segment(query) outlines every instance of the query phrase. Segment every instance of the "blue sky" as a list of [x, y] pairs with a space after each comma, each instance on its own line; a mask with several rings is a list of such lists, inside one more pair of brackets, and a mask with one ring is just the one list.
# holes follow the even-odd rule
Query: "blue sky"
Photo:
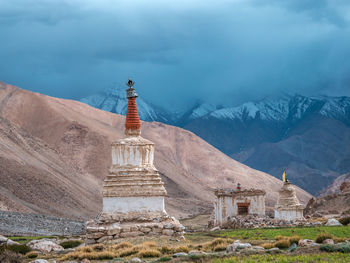
[[139, 94], [158, 104], [180, 106], [198, 98], [216, 103], [235, 104], [285, 92], [294, 92], [306, 94], [350, 95], [350, 0], [233, 0], [229, 1], [187, 0], [168, 1], [68, 0], [0, 0], [0, 80], [30, 90], [58, 97], [77, 99], [107, 88], [114, 83], [121, 85], [130, 77], [134, 78]]

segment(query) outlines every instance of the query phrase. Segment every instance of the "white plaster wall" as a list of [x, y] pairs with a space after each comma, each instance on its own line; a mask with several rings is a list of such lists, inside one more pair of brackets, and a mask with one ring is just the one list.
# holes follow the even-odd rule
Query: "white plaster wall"
[[121, 166], [129, 166], [127, 165], [136, 166], [153, 166], [154, 152], [154, 145], [134, 145], [122, 144], [120, 145], [112, 145], [112, 165]]
[[301, 209], [296, 209], [294, 210], [275, 210], [275, 219], [280, 219], [284, 220], [293, 221], [297, 219], [302, 219], [303, 217], [303, 210]]
[[164, 197], [104, 197], [103, 200], [103, 212], [113, 213], [114, 212], [126, 213], [131, 212], [152, 211], [165, 212]]
[[232, 216], [238, 216], [238, 203], [250, 203], [248, 213], [251, 214], [255, 214], [263, 216], [265, 215], [265, 196], [261, 195], [257, 196], [238, 197], [234, 198], [230, 196], [219, 196], [214, 206], [215, 218], [215, 224], [220, 225], [227, 222], [227, 217]]

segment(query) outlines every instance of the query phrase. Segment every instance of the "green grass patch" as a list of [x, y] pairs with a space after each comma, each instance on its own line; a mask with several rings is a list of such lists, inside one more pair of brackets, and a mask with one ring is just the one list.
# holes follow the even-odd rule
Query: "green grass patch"
[[10, 236], [8, 238], [19, 243], [24, 244], [25, 244], [33, 240], [36, 240], [45, 238], [52, 239], [57, 238], [61, 239], [61, 237], [55, 236]]
[[78, 247], [81, 243], [82, 245], [82, 241], [80, 240], [66, 240], [68, 241], [64, 241], [59, 244], [65, 249], [69, 248], [73, 248]]
[[332, 252], [350, 253], [350, 244], [344, 243], [339, 243], [341, 244], [332, 245], [328, 244], [326, 245], [322, 245], [320, 248], [321, 251]]
[[235, 239], [258, 240], [274, 240], [276, 236], [285, 236], [289, 237], [297, 235], [304, 239], [310, 239], [314, 240], [319, 234], [327, 233], [339, 238], [350, 238], [350, 226], [321, 226], [319, 227], [301, 227], [279, 228], [271, 228], [249, 229], [238, 229], [221, 231], [215, 234], [218, 236]]
[[335, 263], [345, 263], [350, 262], [350, 255], [341, 253], [331, 253], [327, 254], [323, 253], [322, 254], [292, 255], [277, 254], [273, 255], [272, 254], [268, 255], [255, 255], [244, 257], [240, 256], [236, 257], [232, 257], [225, 259], [217, 259], [211, 260], [211, 262], [218, 263], [241, 263], [245, 262], [250, 263], [266, 263], [270, 262], [279, 263], [291, 263], [302, 262], [309, 263], [307, 262], [318, 263], [332, 262]]

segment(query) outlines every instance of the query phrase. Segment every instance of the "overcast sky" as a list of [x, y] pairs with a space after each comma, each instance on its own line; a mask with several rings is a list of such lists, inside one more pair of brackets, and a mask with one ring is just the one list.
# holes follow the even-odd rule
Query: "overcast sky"
[[0, 0], [0, 80], [30, 90], [58, 97], [77, 99], [104, 89], [115, 83], [125, 83], [130, 76], [135, 80], [137, 89], [142, 96], [158, 104], [180, 106], [196, 98], [218, 103], [236, 104], [246, 100], [261, 98], [268, 95], [278, 94], [282, 91], [307, 94], [350, 95], [350, 0], [344, 0], [206, 0], [146, 1], [128, 0], [124, 1], [112, 0]]

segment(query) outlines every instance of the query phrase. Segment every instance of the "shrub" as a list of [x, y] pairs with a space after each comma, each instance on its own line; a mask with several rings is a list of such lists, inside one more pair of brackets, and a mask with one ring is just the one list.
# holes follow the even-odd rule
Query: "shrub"
[[321, 251], [332, 252], [350, 253], [350, 244], [346, 243], [340, 243], [342, 244], [332, 245], [321, 245], [320, 248]]
[[176, 247], [174, 250], [175, 253], [183, 252], [188, 253], [189, 252], [189, 248], [186, 246], [178, 246], [180, 247]]
[[6, 250], [4, 250], [0, 255], [0, 262], [3, 263], [23, 263], [23, 259], [21, 255], [12, 251]]
[[285, 248], [289, 248], [291, 244], [289, 240], [287, 239], [281, 239], [274, 243], [274, 246], [279, 248], [281, 249]]
[[333, 239], [335, 243], [339, 243], [344, 242], [348, 239], [346, 238], [342, 238], [334, 237]]
[[6, 251], [7, 250], [17, 253], [24, 255], [31, 251], [31, 249], [27, 246], [24, 244], [16, 245], [18, 244], [15, 244], [11, 245], [7, 245], [4, 247]]
[[118, 256], [121, 257], [126, 257], [137, 253], [138, 252], [137, 249], [133, 248], [126, 248], [124, 249], [123, 249], [119, 251], [118, 252]]
[[213, 240], [213, 241], [205, 243], [204, 245], [203, 243], [203, 247], [205, 251], [214, 250], [214, 248], [218, 246], [219, 245], [226, 245], [226, 246], [230, 244], [231, 242], [232, 244], [232, 240], [231, 239], [217, 238]]
[[265, 243], [261, 245], [262, 247], [266, 249], [270, 249], [274, 247], [275, 247], [274, 243]]
[[137, 255], [140, 257], [144, 258], [151, 257], [157, 257], [161, 256], [161, 254], [158, 250], [154, 249], [142, 249], [144, 250], [139, 251]]
[[160, 262], [164, 262], [169, 261], [173, 258], [171, 257], [162, 257], [157, 260]]
[[82, 247], [77, 250], [77, 251], [88, 252], [86, 253], [90, 252], [93, 252], [93, 248], [90, 246], [84, 246], [86, 247]]
[[216, 245], [213, 249], [213, 251], [217, 252], [220, 251], [225, 251], [227, 246], [226, 244], [220, 244]]
[[289, 238], [290, 244], [296, 243], [297, 245], [299, 241], [301, 238], [301, 237], [297, 235], [296, 235], [294, 236], [293, 236]]
[[323, 243], [324, 240], [328, 239], [332, 239], [335, 237], [331, 234], [327, 233], [322, 233], [318, 235], [317, 236], [315, 240], [316, 243]]
[[339, 220], [340, 223], [344, 225], [348, 225], [350, 222], [350, 216], [348, 217], [344, 217]]
[[38, 253], [34, 251], [30, 251], [32, 252], [28, 252], [25, 256], [27, 256], [25, 257], [30, 259], [37, 258], [38, 257]]
[[143, 245], [141, 246], [151, 248], [156, 248], [157, 246], [156, 242], [152, 241], [147, 241], [141, 244]]
[[105, 245], [102, 243], [98, 244], [96, 244], [92, 246], [91, 246], [94, 251], [103, 251], [105, 249]]
[[85, 258], [91, 260], [101, 260], [112, 259], [117, 256], [113, 253], [108, 251], [94, 252], [92, 252], [88, 253], [79, 251], [77, 252], [73, 252], [69, 253], [61, 259], [63, 261], [73, 259], [77, 259], [81, 260]]
[[275, 235], [275, 240], [279, 241], [278, 240], [286, 239], [287, 237], [279, 235], [277, 235], [276, 237]]
[[161, 253], [164, 254], [170, 254], [174, 253], [174, 249], [168, 246], [162, 246], [160, 250]]
[[117, 250], [128, 248], [134, 247], [133, 246], [131, 243], [127, 242], [122, 242], [117, 244], [113, 246], [112, 245], [112, 249]]
[[74, 248], [80, 245], [81, 243], [82, 245], [82, 241], [80, 240], [67, 240], [69, 241], [64, 241], [59, 244], [65, 249], [70, 248]]

